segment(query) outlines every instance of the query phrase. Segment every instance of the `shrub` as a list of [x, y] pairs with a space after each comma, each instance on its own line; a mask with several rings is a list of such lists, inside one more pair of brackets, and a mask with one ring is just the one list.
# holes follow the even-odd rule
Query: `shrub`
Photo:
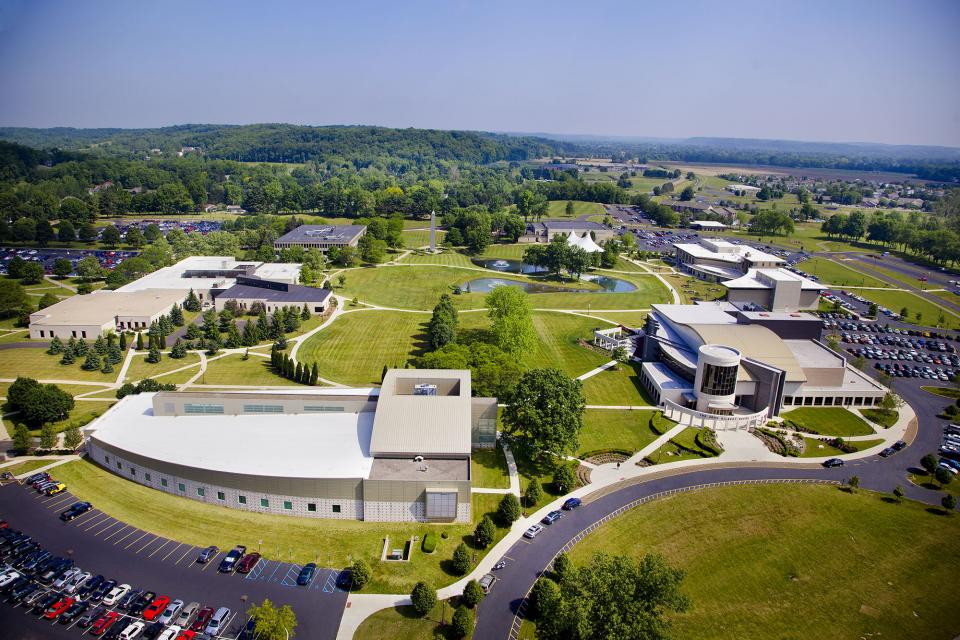
[[659, 435], [663, 435], [673, 427], [676, 423], [665, 417], [661, 411], [656, 411], [650, 420], [649, 425], [652, 430]]
[[570, 464], [560, 464], [555, 470], [553, 476], [553, 485], [555, 490], [561, 494], [566, 493], [571, 490], [576, 486], [576, 475]]
[[362, 559], [357, 559], [351, 567], [352, 587], [355, 590], [360, 590], [367, 584], [372, 576], [372, 572], [368, 563]]
[[455, 638], [464, 638], [468, 636], [473, 632], [474, 624], [474, 618], [472, 612], [465, 607], [458, 607], [453, 614], [451, 622], [451, 630]]
[[531, 480], [524, 493], [524, 500], [527, 507], [533, 507], [542, 499], [543, 493], [539, 481], [535, 478]]
[[495, 525], [488, 515], [484, 516], [475, 529], [473, 536], [474, 543], [479, 549], [484, 549], [492, 543], [495, 536]]
[[411, 593], [411, 600], [414, 610], [422, 616], [430, 612], [437, 602], [437, 598], [436, 591], [429, 585], [426, 582], [420, 581], [414, 587]]
[[470, 553], [465, 544], [461, 543], [456, 548], [453, 554], [451, 562], [451, 569], [455, 575], [464, 575], [469, 571], [471, 564], [471, 558]]
[[709, 429], [700, 429], [695, 436], [695, 443], [702, 449], [715, 456], [719, 456], [723, 450], [717, 441], [713, 430]]
[[626, 449], [618, 448], [602, 448], [604, 449], [599, 449], [587, 451], [577, 455], [577, 457], [581, 459], [587, 459], [596, 456], [611, 454], [616, 454], [629, 457], [633, 455], [634, 452]]
[[569, 558], [566, 553], [560, 553], [555, 559], [553, 565], [553, 572], [556, 578], [557, 582], [561, 583], [573, 577], [575, 569], [572, 562]]
[[521, 513], [520, 505], [516, 496], [511, 493], [508, 493], [503, 496], [498, 506], [497, 513], [497, 518], [503, 526], [509, 526], [520, 517]]
[[425, 535], [422, 542], [422, 548], [423, 552], [428, 553], [433, 553], [435, 550], [438, 542], [436, 534], [431, 532]]
[[476, 580], [470, 580], [464, 588], [462, 596], [462, 603], [468, 607], [473, 608], [481, 602], [485, 594], [479, 584]]

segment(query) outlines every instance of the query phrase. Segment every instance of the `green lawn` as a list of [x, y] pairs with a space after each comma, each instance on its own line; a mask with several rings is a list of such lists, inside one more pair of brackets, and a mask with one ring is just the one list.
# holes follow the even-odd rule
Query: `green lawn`
[[[836, 407], [801, 407], [781, 414], [785, 422], [791, 422], [808, 429], [818, 434], [842, 437], [868, 435], [876, 432], [866, 421], [847, 409]], [[784, 425], [789, 429], [789, 424]]]
[[[522, 363], [530, 368], [555, 367], [574, 377], [581, 375], [609, 361], [608, 356], [577, 344], [578, 339], [588, 340], [592, 338], [592, 330], [597, 327], [607, 327], [607, 324], [594, 319], [572, 314], [545, 311], [533, 313], [532, 317], [537, 339], [532, 349], [523, 356]], [[466, 318], [482, 320], [484, 326], [488, 326], [486, 314], [477, 313], [461, 315], [461, 319]]]
[[622, 312], [604, 311], [592, 313], [594, 316], [608, 320], [613, 323], [620, 324], [634, 328], [643, 328], [648, 312], [644, 311], [630, 311]]
[[577, 456], [582, 457], [589, 452], [604, 449], [619, 449], [635, 453], [655, 440], [658, 436], [649, 428], [649, 422], [654, 411], [611, 410], [607, 409], [588, 409], [584, 416], [584, 425], [579, 438], [580, 444]]
[[946, 518], [917, 503], [891, 504], [877, 494], [860, 490], [853, 495], [828, 486], [769, 486], [724, 487], [668, 497], [635, 509], [596, 530], [571, 551], [574, 563], [585, 563], [595, 552], [622, 553], [638, 558], [649, 552], [659, 553], [686, 572], [683, 588], [694, 604], [687, 613], [672, 616], [672, 637], [705, 640], [751, 638], [762, 639], [849, 638], [915, 638], [948, 640], [960, 633], [960, 610], [950, 592], [960, 569], [960, 552], [952, 542], [960, 535], [960, 517]]
[[104, 374], [99, 371], [86, 371], [80, 368], [84, 358], [79, 358], [73, 365], [60, 365], [60, 355], [48, 355], [44, 348], [17, 348], [0, 351], [0, 371], [4, 377], [11, 378], [22, 376], [30, 377], [41, 380], [52, 380], [56, 379], [103, 382], [112, 382], [116, 379], [119, 368], [115, 367], [116, 372], [109, 374]]
[[[405, 248], [417, 248], [429, 246], [430, 240], [430, 232], [428, 228], [426, 229], [408, 230], [402, 231], [403, 242]], [[436, 243], [438, 247], [442, 244], [446, 231], [437, 230], [436, 235]], [[429, 228], [429, 223], [422, 225]]]
[[[803, 453], [798, 457], [807, 458], [814, 458], [845, 455], [846, 452], [831, 446], [815, 437], [804, 437], [805, 447]], [[856, 440], [848, 441], [848, 444], [853, 446], [858, 451], [862, 451], [878, 445], [882, 443], [884, 439], [872, 439], [868, 440]]]
[[[203, 375], [196, 380], [196, 384], [205, 385], [228, 385], [301, 386], [272, 372], [269, 359], [252, 355], [244, 362], [242, 354], [232, 354], [208, 361], [207, 368]], [[191, 369], [189, 378], [196, 374], [197, 369]], [[302, 360], [300, 356], [303, 352], [298, 353], [298, 360]], [[167, 381], [167, 378], [160, 378], [161, 381]]]
[[[162, 356], [160, 361], [156, 363], [146, 363], [147, 352], [137, 352], [133, 357], [126, 373], [125, 381], [133, 382], [146, 378], [156, 378], [165, 373], [184, 367], [197, 364], [201, 361], [198, 354], [189, 352], [183, 359], [174, 359], [169, 357], [166, 352]], [[194, 368], [191, 373], [195, 374], [198, 370]], [[162, 382], [169, 382], [165, 378]]]
[[608, 369], [592, 376], [583, 381], [583, 389], [587, 404], [596, 405], [629, 406], [644, 405], [652, 405], [652, 400], [640, 382], [640, 365], [636, 363], [620, 365], [615, 369]]
[[[365, 619], [354, 633], [353, 640], [455, 640], [450, 625], [454, 608], [450, 602], [441, 601], [427, 614], [421, 617], [411, 605], [383, 609]], [[473, 612], [476, 617], [477, 608], [473, 608]]]
[[576, 201], [572, 201], [573, 205], [573, 215], [569, 217], [566, 213], [566, 207], [567, 201], [566, 200], [548, 202], [549, 208], [545, 218], [576, 218], [582, 215], [594, 215], [598, 214], [603, 215], [605, 211], [602, 204], [594, 202]]
[[921, 389], [929, 393], [954, 400], [960, 398], [960, 389], [947, 387], [933, 386], [922, 386]]
[[485, 449], [475, 450], [472, 454], [471, 474], [472, 486], [487, 488], [509, 488], [510, 484], [506, 461], [503, 451], [499, 444], [493, 449]]
[[840, 262], [824, 258], [816, 257], [799, 263], [797, 268], [809, 274], [817, 276], [822, 284], [840, 287], [849, 286], [886, 288], [891, 286], [889, 283], [845, 266]]
[[701, 448], [695, 441], [696, 436], [700, 429], [693, 427], [688, 427], [658, 449], [646, 457], [655, 464], [665, 464], [684, 460], [714, 457], [714, 454]]
[[899, 415], [896, 410], [886, 410], [878, 408], [861, 409], [861, 413], [870, 421], [883, 427], [888, 428], [892, 426], [898, 421]]
[[[856, 292], [864, 297], [890, 309], [897, 314], [906, 306], [909, 313], [909, 322], [922, 326], [939, 327], [953, 329], [960, 329], [960, 317], [934, 303], [909, 292], [890, 290], [873, 290], [863, 289]], [[939, 317], [942, 312], [945, 321], [940, 322]], [[922, 314], [918, 320], [917, 313]]]
[[726, 290], [721, 284], [709, 282], [683, 275], [675, 274], [664, 274], [664, 278], [677, 290], [683, 303], [687, 304], [691, 303], [695, 300], [715, 300], [721, 298], [726, 294]]
[[[150, 489], [117, 476], [85, 460], [58, 466], [57, 475], [79, 499], [89, 500], [100, 510], [126, 523], [152, 533], [197, 546], [217, 545], [222, 548], [229, 548], [241, 541], [250, 546], [263, 539], [262, 554], [269, 559], [282, 559], [301, 563], [316, 562], [321, 566], [344, 567], [357, 557], [367, 558], [373, 570], [373, 579], [363, 592], [408, 593], [418, 579], [426, 580], [439, 587], [457, 580], [441, 568], [441, 562], [450, 558], [453, 549], [473, 532], [474, 524], [379, 523], [348, 520], [331, 520], [253, 513], [208, 504]], [[430, 531], [448, 534], [448, 539], [439, 538], [437, 550], [429, 555], [422, 553], [417, 545], [410, 562], [381, 563], [379, 559], [384, 536], [389, 535], [392, 541], [405, 541], [414, 535], [421, 537]], [[500, 496], [495, 494], [476, 494], [473, 499], [475, 517], [494, 511]], [[497, 529], [498, 540], [507, 529]], [[485, 551], [476, 551], [478, 561]]]
[[0, 467], [0, 472], [8, 472], [15, 476], [27, 473], [48, 465], [52, 463], [54, 460], [44, 459], [38, 460], [29, 460], [16, 464], [4, 467]]
[[441, 253], [432, 254], [428, 253], [412, 253], [406, 257], [400, 262], [404, 264], [439, 265], [442, 266], [456, 266], [472, 268], [480, 268], [473, 264], [468, 256], [461, 252], [454, 250], [444, 248]]

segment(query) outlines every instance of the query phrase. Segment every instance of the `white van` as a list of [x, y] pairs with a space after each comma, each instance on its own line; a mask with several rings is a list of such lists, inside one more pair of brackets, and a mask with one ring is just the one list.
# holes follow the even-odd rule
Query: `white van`
[[220, 607], [211, 618], [204, 631], [207, 635], [215, 636], [220, 635], [221, 630], [225, 628], [231, 616], [231, 612], [229, 608], [225, 607]]

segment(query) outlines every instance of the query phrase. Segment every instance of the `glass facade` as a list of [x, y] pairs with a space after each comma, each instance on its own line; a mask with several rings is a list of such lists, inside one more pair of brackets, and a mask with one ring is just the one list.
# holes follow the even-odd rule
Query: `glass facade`
[[184, 403], [184, 410], [186, 414], [224, 414], [224, 405]]
[[706, 395], [722, 396], [733, 395], [735, 390], [738, 366], [719, 366], [705, 363], [702, 376], [700, 391]]

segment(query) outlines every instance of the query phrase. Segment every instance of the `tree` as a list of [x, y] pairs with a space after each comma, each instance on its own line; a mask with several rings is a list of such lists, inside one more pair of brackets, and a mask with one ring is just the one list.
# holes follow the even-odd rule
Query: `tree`
[[54, 275], [62, 279], [68, 277], [73, 270], [73, 266], [69, 259], [63, 258], [58, 258], [54, 261], [53, 270]]
[[138, 227], [133, 226], [129, 228], [126, 234], [125, 239], [128, 245], [133, 248], [136, 249], [142, 248], [146, 242], [146, 240], [143, 234]]
[[107, 246], [112, 248], [117, 246], [120, 241], [120, 234], [116, 226], [110, 224], [104, 227], [100, 237], [102, 242]]
[[423, 581], [419, 581], [414, 587], [411, 593], [411, 600], [414, 610], [422, 616], [430, 612], [437, 603], [437, 597], [435, 589]]
[[473, 540], [474, 545], [481, 549], [488, 547], [493, 541], [496, 533], [494, 524], [489, 516], [485, 515], [474, 529]]
[[454, 612], [451, 621], [451, 632], [455, 638], [465, 638], [472, 634], [474, 627], [474, 617], [472, 612], [465, 606], [459, 606]]
[[955, 496], [951, 494], [946, 494], [941, 500], [941, 504], [942, 506], [948, 514], [952, 515], [956, 509], [957, 504], [957, 500]]
[[508, 493], [503, 496], [498, 505], [496, 515], [498, 520], [502, 526], [509, 526], [521, 517], [521, 508], [517, 498], [513, 493]]
[[43, 309], [58, 303], [60, 300], [57, 296], [52, 293], [48, 292], [43, 294], [43, 295], [38, 302], [38, 310]]
[[7, 279], [2, 279], [0, 282], [0, 317], [10, 317], [19, 314], [22, 309], [29, 304], [29, 297], [25, 290], [20, 283]]
[[612, 350], [611, 356], [613, 360], [618, 363], [618, 369], [620, 364], [624, 364], [628, 362], [630, 357], [625, 347], [619, 346]]
[[51, 341], [47, 351], [48, 355], [54, 355], [63, 353], [64, 349], [64, 346], [61, 339], [58, 337], [54, 337]]
[[284, 605], [278, 608], [267, 598], [259, 605], [252, 605], [246, 613], [254, 620], [254, 635], [259, 640], [287, 640], [294, 636], [295, 630], [298, 623], [294, 612], [289, 605]]
[[892, 493], [894, 497], [898, 503], [902, 501], [905, 495], [905, 493], [902, 487], [898, 485], [894, 489]]
[[64, 220], [60, 222], [57, 231], [57, 239], [61, 242], [67, 243], [75, 241], [77, 233], [73, 224], [68, 220]]
[[27, 285], [38, 284], [42, 282], [45, 274], [43, 266], [37, 262], [29, 262], [22, 268], [22, 276], [21, 280], [22, 284]]
[[315, 361], [312, 365], [308, 384], [315, 386], [317, 385], [319, 377], [319, 373], [318, 366]]
[[574, 217], [574, 205], [572, 201], [567, 201], [565, 207], [565, 215], [568, 217]]
[[47, 384], [43, 385], [30, 378], [18, 377], [7, 390], [7, 403], [9, 410], [18, 411], [22, 420], [28, 427], [36, 428], [45, 423], [58, 421], [64, 419], [74, 407], [74, 400], [72, 396], [53, 384]]
[[136, 342], [136, 350], [140, 351], [144, 350], [145, 345], [144, 344], [143, 333], [138, 331]]
[[69, 450], [75, 450], [82, 442], [82, 435], [79, 427], [73, 427], [65, 431], [64, 436], [64, 446]]
[[44, 423], [41, 428], [39, 448], [43, 450], [51, 450], [55, 448], [57, 443], [57, 432], [51, 423]]
[[147, 356], [145, 360], [149, 363], [159, 363], [161, 360], [161, 353], [158, 347], [154, 346], [155, 347], [150, 348]]
[[185, 323], [185, 319], [183, 315], [183, 311], [179, 305], [174, 304], [171, 310], [169, 315], [170, 321], [174, 326], [178, 327], [182, 327]]
[[303, 321], [308, 321], [311, 317], [311, 313], [307, 304], [305, 302], [300, 314], [300, 319]]
[[524, 499], [526, 507], [530, 508], [535, 507], [542, 497], [542, 490], [539, 481], [535, 478], [533, 478], [528, 485], [524, 493]]
[[456, 342], [458, 326], [458, 315], [449, 294], [444, 293], [435, 307], [427, 329], [428, 342], [431, 350], [437, 350], [450, 343]]
[[469, 550], [464, 543], [460, 543], [455, 549], [451, 561], [451, 569], [455, 575], [464, 575], [469, 571], [471, 564], [471, 558]]
[[491, 331], [498, 347], [505, 352], [516, 355], [527, 351], [535, 344], [536, 336], [532, 321], [530, 304], [526, 293], [518, 287], [507, 286], [495, 287], [485, 298], [485, 303], [488, 308], [488, 315], [492, 321]]
[[855, 492], [859, 488], [860, 480], [858, 476], [854, 475], [846, 480], [846, 484], [851, 492]]
[[186, 347], [179, 337], [177, 339], [171, 349], [169, 357], [173, 359], [181, 359], [187, 356], [187, 351]]
[[186, 299], [183, 304], [183, 309], [187, 311], [194, 312], [199, 312], [201, 309], [201, 304], [195, 292], [191, 288]]
[[921, 465], [928, 474], [929, 475], [933, 475], [939, 464], [937, 457], [933, 454], [926, 454], [921, 458], [920, 463]]
[[953, 474], [945, 468], [938, 466], [934, 472], [934, 477], [941, 487], [949, 485], [953, 478]]
[[350, 569], [351, 573], [351, 587], [355, 590], [360, 590], [368, 583], [372, 576], [372, 571], [369, 565], [363, 558], [355, 560]]
[[22, 454], [29, 452], [31, 446], [32, 440], [27, 426], [23, 423], [15, 425], [12, 441], [13, 448], [17, 451]]
[[572, 562], [566, 553], [561, 553], [554, 559], [553, 566], [553, 573], [558, 583], [563, 583], [574, 578], [576, 570]]
[[558, 465], [554, 471], [553, 477], [552, 481], [555, 489], [558, 493], [566, 493], [573, 489], [576, 485], [576, 476], [570, 465], [564, 463]]
[[689, 201], [694, 198], [695, 192], [692, 186], [688, 185], [682, 190], [678, 200], [685, 201]]
[[585, 408], [581, 381], [570, 378], [558, 369], [548, 368], [531, 370], [522, 374], [503, 412], [504, 431], [511, 437], [514, 443], [532, 458], [547, 452], [562, 456], [576, 449]]
[[96, 351], [91, 349], [88, 353], [84, 362], [81, 366], [82, 369], [88, 371], [98, 371], [102, 366], [102, 361]]
[[485, 595], [477, 580], [470, 580], [465, 586], [462, 595], [462, 603], [466, 606], [472, 608], [479, 604]]
[[96, 257], [92, 256], [87, 256], [78, 261], [76, 268], [76, 272], [81, 279], [87, 282], [103, 278], [105, 273]]

